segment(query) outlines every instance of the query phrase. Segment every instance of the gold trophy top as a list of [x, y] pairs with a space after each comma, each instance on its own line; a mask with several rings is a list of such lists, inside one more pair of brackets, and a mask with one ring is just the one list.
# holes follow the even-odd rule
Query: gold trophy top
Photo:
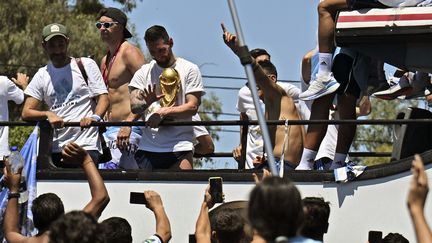
[[174, 106], [176, 102], [176, 97], [178, 92], [180, 88], [180, 77], [177, 71], [173, 68], [165, 68], [159, 77], [160, 83], [161, 94], [164, 94], [164, 96], [160, 101], [161, 107], [167, 107]]

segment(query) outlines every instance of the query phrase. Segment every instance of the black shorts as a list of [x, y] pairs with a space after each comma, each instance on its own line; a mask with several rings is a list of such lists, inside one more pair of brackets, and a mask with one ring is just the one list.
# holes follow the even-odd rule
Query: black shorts
[[347, 0], [347, 3], [350, 10], [354, 10], [366, 8], [389, 8], [388, 6], [384, 5], [377, 0]]
[[192, 155], [192, 151], [169, 152], [153, 152], [138, 150], [135, 154], [135, 159], [137, 163], [140, 168], [148, 168], [148, 163], [150, 163], [153, 169], [169, 169], [176, 164], [180, 165], [180, 163], [183, 159], [187, 159], [191, 161], [193, 157]]
[[339, 84], [340, 82], [340, 86], [337, 91], [337, 95], [349, 94], [347, 95], [352, 95], [358, 99], [360, 96], [361, 90], [358, 85], [355, 79], [352, 71], [354, 59], [348, 55], [343, 53], [338, 53], [334, 58], [333, 63], [332, 70], [334, 77]]

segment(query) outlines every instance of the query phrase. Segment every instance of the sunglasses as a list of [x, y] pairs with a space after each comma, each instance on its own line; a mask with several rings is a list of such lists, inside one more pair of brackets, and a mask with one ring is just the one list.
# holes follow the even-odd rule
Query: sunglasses
[[111, 27], [115, 24], [118, 24], [118, 22], [98, 22], [95, 24], [98, 29], [101, 29], [102, 27], [102, 26], [106, 29], [110, 28]]

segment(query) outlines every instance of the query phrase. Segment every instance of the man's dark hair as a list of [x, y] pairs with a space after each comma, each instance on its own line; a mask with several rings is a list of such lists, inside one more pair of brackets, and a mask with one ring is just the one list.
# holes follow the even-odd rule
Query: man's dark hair
[[258, 62], [258, 63], [266, 73], [267, 74], [278, 76], [277, 70], [275, 66], [272, 62], [266, 60]]
[[100, 227], [95, 218], [89, 214], [82, 211], [72, 211], [62, 216], [51, 225], [50, 230], [50, 243], [73, 243], [77, 242], [84, 243], [105, 243], [103, 235], [101, 232]]
[[322, 240], [325, 233], [327, 233], [328, 227], [328, 221], [330, 213], [330, 209], [329, 202], [325, 202], [323, 198], [315, 197], [307, 197], [303, 199], [303, 206], [306, 210], [305, 211], [305, 219], [303, 227], [301, 231], [301, 234], [306, 237], [311, 238], [315, 240]]
[[146, 30], [144, 37], [144, 38], [147, 44], [149, 42], [154, 42], [160, 40], [158, 39], [163, 39], [164, 42], [168, 42], [169, 40], [169, 36], [166, 30], [163, 26], [155, 25]]
[[105, 220], [100, 224], [101, 226], [107, 243], [132, 243], [132, 236], [131, 227], [127, 220], [123, 218], [119, 217], [112, 217]]
[[301, 197], [300, 193], [292, 181], [287, 178], [271, 177], [266, 177], [251, 191], [248, 210], [249, 220], [253, 228], [268, 242], [273, 242], [278, 236], [295, 237], [302, 224], [304, 216]]
[[262, 55], [268, 55], [270, 57], [272, 56], [264, 49], [260, 48], [256, 48], [254, 49], [249, 52], [252, 57], [255, 58]]
[[218, 242], [223, 243], [233, 243], [240, 242], [244, 235], [244, 229], [245, 221], [241, 214], [240, 210], [229, 208], [224, 208], [217, 211], [212, 220], [212, 224], [213, 228], [211, 229], [216, 232], [216, 236], [218, 240]]
[[409, 242], [405, 237], [398, 233], [389, 233], [383, 238], [382, 243], [409, 243]]
[[34, 200], [31, 209], [33, 214], [33, 218], [34, 226], [39, 230], [39, 234], [44, 232], [48, 229], [52, 222], [56, 220], [62, 215], [64, 214], [64, 207], [62, 202], [60, 198], [56, 194], [52, 193], [46, 193], [39, 196]]

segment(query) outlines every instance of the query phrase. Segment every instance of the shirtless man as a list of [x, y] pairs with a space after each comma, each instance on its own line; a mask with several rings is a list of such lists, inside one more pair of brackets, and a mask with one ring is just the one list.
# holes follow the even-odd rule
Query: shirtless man
[[[145, 62], [143, 53], [135, 46], [125, 40], [133, 35], [126, 29], [127, 17], [121, 10], [114, 8], [103, 8], [99, 14], [99, 22], [96, 23], [96, 27], [100, 29], [101, 40], [105, 42], [108, 47], [108, 51], [101, 61], [101, 70], [105, 83], [108, 87], [110, 104], [108, 121], [135, 121], [139, 116], [131, 113], [128, 85], [134, 74]], [[137, 168], [133, 160], [133, 154], [137, 147], [137, 144], [130, 144], [129, 139], [139, 141], [141, 133], [139, 128], [125, 126], [118, 130], [116, 141], [117, 146], [124, 154], [126, 151], [129, 156], [123, 155], [117, 149], [113, 148], [115, 144], [109, 142], [114, 160], [120, 160], [120, 167], [128, 169]], [[111, 127], [106, 134], [108, 142], [112, 139], [107, 134], [115, 134], [117, 127]]]
[[[283, 88], [276, 84], [277, 74], [273, 64], [269, 62], [262, 62], [263, 67], [255, 61], [253, 57], [250, 57], [254, 60], [252, 64], [256, 81], [261, 93], [261, 97], [264, 101], [267, 120], [299, 120], [299, 115], [295, 106], [293, 99], [287, 95]], [[285, 126], [280, 125], [278, 126], [268, 126], [270, 137], [273, 147], [273, 152], [276, 160], [278, 163], [280, 157], [284, 154], [284, 167], [293, 169], [299, 163], [302, 151], [304, 130], [303, 131], [303, 126], [292, 126], [290, 127], [288, 136], [289, 140], [285, 146], [285, 148], [283, 148], [286, 135]], [[236, 36], [226, 30], [223, 24], [222, 25], [223, 35], [224, 41], [229, 48], [237, 55], [239, 46]]]

